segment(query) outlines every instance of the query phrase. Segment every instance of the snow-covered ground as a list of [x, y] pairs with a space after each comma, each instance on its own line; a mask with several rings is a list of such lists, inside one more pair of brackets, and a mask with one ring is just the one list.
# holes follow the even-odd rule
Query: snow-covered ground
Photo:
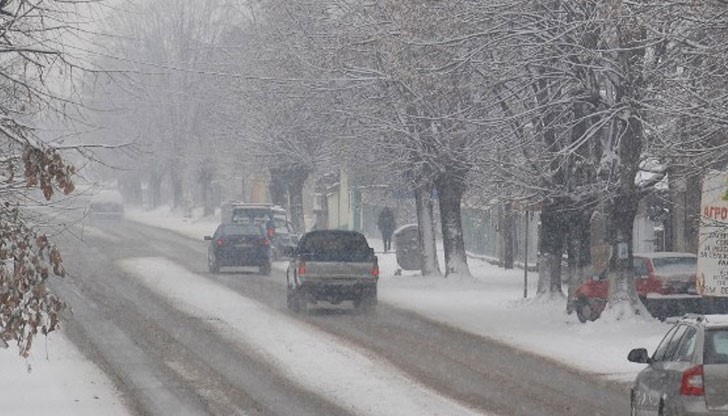
[[307, 389], [329, 398], [357, 414], [374, 416], [473, 415], [478, 414], [403, 375], [385, 361], [340, 341], [333, 336], [302, 323], [286, 314], [274, 310], [254, 300], [242, 296], [204, 277], [190, 272], [163, 258], [124, 259], [121, 264], [150, 290], [170, 299], [175, 307], [194, 316], [207, 316], [210, 323], [221, 336], [234, 342], [249, 346], [294, 382]]
[[[528, 274], [528, 299], [523, 298], [524, 275], [522, 270], [504, 270], [477, 259], [470, 259], [471, 278], [423, 278], [410, 271], [395, 276], [397, 265], [394, 253], [379, 253], [381, 275], [379, 294], [381, 302], [416, 312], [430, 319], [448, 324], [481, 336], [495, 339], [589, 373], [620, 381], [631, 381], [642, 366], [627, 362], [626, 355], [631, 348], [643, 346], [653, 351], [668, 325], [652, 319], [613, 320], [608, 317], [585, 324], [579, 323], [576, 317], [565, 313], [564, 302], [543, 302], [534, 298], [537, 274]], [[363, 414], [379, 414], [382, 408], [396, 409], [398, 415], [423, 414], [422, 409], [439, 409], [446, 414], [469, 414], [468, 410], [409, 379], [377, 357], [335, 340], [323, 339], [331, 335], [309, 335], [313, 328], [301, 328], [302, 323], [218, 286], [201, 276], [175, 269], [179, 267], [164, 259], [128, 259], [123, 265], [151, 290], [167, 294], [181, 310], [217, 315], [220, 334], [254, 347], [299, 382], [328, 394], [334, 393], [339, 400], [361, 410]], [[117, 415], [129, 414], [112, 384], [100, 370], [91, 364], [59, 332], [35, 346], [30, 360], [20, 359], [10, 351], [0, 351], [0, 401], [3, 415], [32, 415], [39, 414], [74, 415], [94, 414]], [[130, 208], [126, 212], [127, 219], [175, 231], [195, 239], [212, 234], [219, 222], [214, 219], [183, 218], [165, 209], [146, 211]], [[339, 379], [324, 377], [309, 381], [306, 365], [315, 365], [319, 368], [348, 368]], [[248, 315], [234, 309], [255, 309], [256, 316], [267, 316], [266, 326], [257, 326], [238, 317]], [[377, 402], [365, 402], [349, 391], [376, 390]], [[177, 280], [183, 275], [187, 284], [166, 285], [163, 270], [173, 270]], [[381, 251], [382, 241], [373, 237], [370, 242], [377, 251]], [[396, 400], [403, 395], [413, 399], [404, 405]], [[347, 377], [347, 375], [365, 373], [373, 377]], [[236, 299], [219, 303], [220, 296]], [[202, 299], [194, 294], [214, 293]], [[283, 342], [269, 342], [271, 336]], [[367, 386], [367, 379], [379, 382]], [[286, 265], [278, 262], [275, 267], [281, 269]], [[328, 385], [324, 380], [337, 380]]]
[[37, 416], [44, 415], [67, 416], [95, 416], [99, 415], [120, 416], [131, 414], [121, 401], [119, 394], [105, 374], [87, 360], [62, 333], [51, 333], [48, 338], [38, 338], [28, 359], [19, 358], [16, 347], [0, 351], [0, 415], [5, 416]]
[[[620, 321], [604, 318], [585, 324], [580, 323], [575, 315], [568, 316], [565, 311], [565, 301], [545, 302], [534, 298], [537, 275], [529, 273], [529, 298], [523, 299], [523, 270], [507, 271], [479, 260], [470, 259], [469, 263], [474, 279], [457, 278], [451, 281], [440, 278], [404, 277], [392, 277], [391, 273], [383, 274], [379, 292], [381, 301], [416, 312], [427, 317], [484, 337], [492, 338], [590, 373], [598, 374], [610, 379], [630, 382], [643, 366], [628, 362], [626, 358], [630, 348], [645, 347], [651, 351], [656, 347], [668, 327], [659, 321], [639, 319]], [[385, 264], [394, 263], [394, 255], [383, 255]]]
[[[597, 374], [609, 379], [630, 382], [644, 366], [628, 362], [626, 358], [630, 348], [645, 347], [652, 352], [668, 328], [668, 324], [653, 319], [639, 318], [618, 321], [606, 315], [595, 322], [581, 324], [575, 315], [566, 315], [565, 301], [545, 302], [535, 298], [537, 274], [528, 272], [528, 298], [523, 298], [524, 270], [506, 270], [477, 259], [468, 260], [473, 278], [424, 278], [413, 272], [404, 272], [399, 277], [394, 274], [398, 268], [395, 253], [382, 253], [381, 239], [370, 238], [370, 243], [378, 252], [381, 273], [379, 293], [380, 301], [416, 312], [433, 320], [445, 323], [481, 336], [495, 339], [589, 373]], [[127, 218], [153, 226], [170, 229], [192, 238], [200, 238], [213, 233], [220, 221], [208, 218], [184, 218], [171, 212], [167, 207], [155, 211], [127, 210]], [[282, 262], [274, 267], [285, 267]]]

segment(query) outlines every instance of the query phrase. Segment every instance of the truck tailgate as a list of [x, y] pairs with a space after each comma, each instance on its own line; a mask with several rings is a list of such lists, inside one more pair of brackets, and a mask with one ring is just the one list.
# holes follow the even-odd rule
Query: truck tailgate
[[372, 275], [373, 263], [369, 262], [362, 263], [360, 262], [312, 262], [310, 261], [306, 263], [306, 270], [305, 279], [309, 281], [340, 283], [345, 283], [349, 281], [353, 283], [364, 281], [376, 281], [376, 277]]

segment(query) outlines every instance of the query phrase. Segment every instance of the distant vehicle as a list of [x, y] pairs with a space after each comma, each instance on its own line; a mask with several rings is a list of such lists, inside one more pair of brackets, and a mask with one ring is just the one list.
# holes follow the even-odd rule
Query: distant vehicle
[[[696, 282], [697, 266], [697, 256], [691, 253], [669, 252], [656, 252], [654, 253], [635, 253], [633, 263], [635, 278], [636, 291], [651, 312], [659, 318], [663, 319], [686, 304], [693, 302], [700, 298], [697, 294]], [[605, 271], [591, 280], [585, 282], [576, 289], [572, 306], [581, 322], [597, 320], [606, 305], [608, 293], [608, 284]]]
[[670, 328], [651, 358], [645, 348], [632, 349], [627, 357], [629, 361], [648, 365], [637, 376], [630, 390], [631, 415], [695, 415], [728, 416], [728, 315], [686, 315]]
[[270, 246], [270, 241], [267, 237], [264, 226], [257, 224], [247, 224], [236, 223], [232, 224], [220, 224], [213, 235], [204, 237], [205, 241], [210, 241], [208, 252], [208, 267], [210, 272], [217, 273], [224, 267], [243, 267], [247, 266], [258, 267], [261, 274], [269, 275], [271, 271]]
[[284, 252], [292, 250], [296, 246], [299, 236], [294, 230], [287, 213], [282, 207], [271, 204], [263, 203], [246, 203], [231, 201], [222, 205], [221, 210], [222, 223], [252, 223], [264, 225], [272, 246], [272, 259], [277, 260], [282, 258]]
[[378, 260], [363, 234], [354, 231], [334, 230], [310, 231], [303, 235], [293, 253], [287, 272], [287, 307], [296, 312], [306, 311], [309, 304], [325, 301], [335, 305], [348, 300], [353, 301], [354, 307], [363, 311], [373, 311], [377, 302], [377, 286], [379, 274]]
[[124, 215], [123, 199], [121, 193], [115, 190], [103, 190], [92, 196], [88, 208], [88, 212], [89, 218], [93, 221], [118, 221], [122, 219]]

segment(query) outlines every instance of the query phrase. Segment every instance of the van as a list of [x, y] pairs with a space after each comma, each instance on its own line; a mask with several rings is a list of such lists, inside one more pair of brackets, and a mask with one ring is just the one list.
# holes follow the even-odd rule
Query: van
[[283, 257], [283, 253], [289, 251], [297, 245], [298, 241], [298, 237], [290, 221], [286, 210], [279, 206], [268, 203], [248, 203], [233, 201], [225, 202], [221, 207], [221, 221], [223, 224], [232, 223], [244, 223], [259, 224], [265, 226], [267, 235], [271, 242], [273, 260], [277, 260]]

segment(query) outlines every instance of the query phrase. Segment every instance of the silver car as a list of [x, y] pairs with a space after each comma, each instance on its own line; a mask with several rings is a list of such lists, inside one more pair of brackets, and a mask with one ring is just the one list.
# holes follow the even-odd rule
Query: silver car
[[628, 360], [632, 362], [648, 364], [637, 376], [630, 390], [631, 415], [695, 415], [728, 416], [728, 315], [686, 315], [673, 325], [658, 346], [651, 358], [645, 348], [634, 349], [629, 353]]
[[353, 301], [354, 308], [366, 312], [373, 312], [377, 303], [377, 286], [379, 274], [378, 260], [363, 234], [354, 231], [336, 230], [320, 230], [309, 232], [303, 235], [292, 255], [287, 272], [287, 307], [295, 312], [307, 312], [309, 304], [315, 304], [322, 300], [335, 305], [345, 301]]

